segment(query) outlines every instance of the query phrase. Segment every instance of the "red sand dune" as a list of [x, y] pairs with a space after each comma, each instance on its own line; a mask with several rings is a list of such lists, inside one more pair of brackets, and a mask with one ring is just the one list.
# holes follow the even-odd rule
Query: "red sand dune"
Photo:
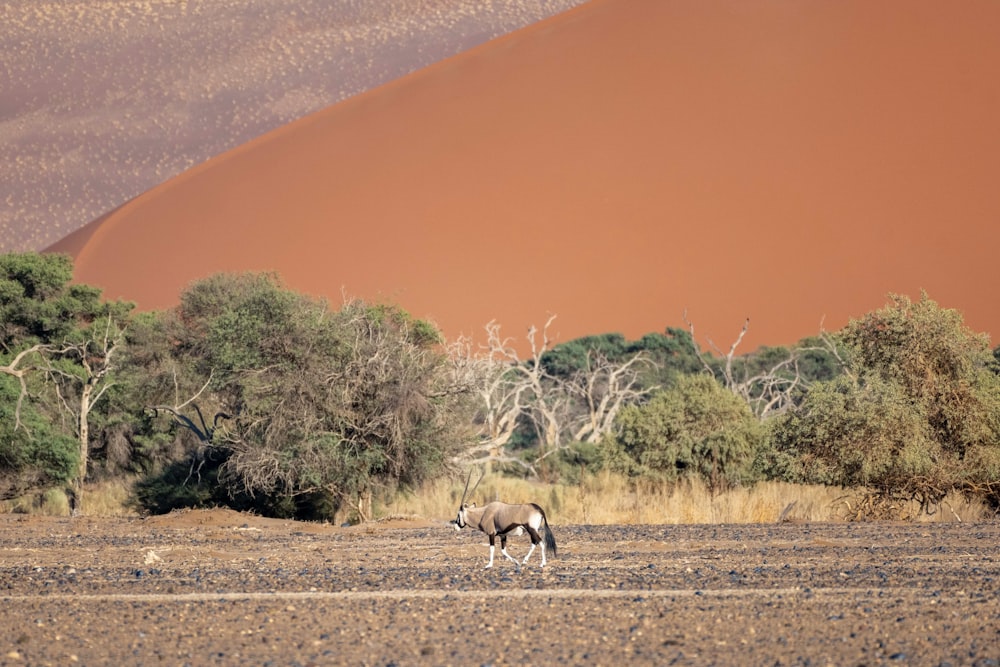
[[513, 336], [557, 313], [551, 332], [562, 339], [617, 330], [631, 337], [681, 324], [685, 307], [702, 335], [728, 347], [747, 315], [753, 320], [743, 348], [792, 342], [824, 327], [829, 331], [885, 303], [887, 292], [928, 293], [943, 306], [958, 308], [977, 331], [1000, 331], [995, 258], [1000, 232], [1000, 4], [987, 0], [954, 4], [917, 0], [804, 3], [797, 0], [598, 0], [300, 120], [193, 169], [130, 202], [52, 248], [75, 252], [78, 279], [147, 308], [170, 307], [188, 282], [216, 271], [276, 270], [290, 287], [339, 301], [341, 294], [395, 301], [417, 316], [433, 318], [449, 336], [479, 332], [494, 317]]

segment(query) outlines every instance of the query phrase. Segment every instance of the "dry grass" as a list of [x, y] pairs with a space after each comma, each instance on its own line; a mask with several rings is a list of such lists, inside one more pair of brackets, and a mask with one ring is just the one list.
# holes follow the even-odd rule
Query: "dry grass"
[[87, 516], [129, 516], [137, 514], [136, 510], [129, 504], [135, 479], [124, 479], [86, 486], [84, 492], [81, 504], [81, 513]]
[[[672, 524], [771, 523], [780, 521], [807, 522], [841, 521], [845, 519], [845, 503], [852, 492], [840, 488], [811, 485], [797, 485], [779, 482], [765, 482], [750, 488], [740, 488], [713, 495], [704, 485], [696, 481], [688, 481], [675, 486], [645, 481], [636, 482], [614, 474], [603, 472], [589, 477], [579, 486], [554, 485], [502, 477], [486, 478], [476, 491], [474, 501], [480, 503], [498, 499], [513, 503], [536, 502], [544, 507], [552, 523], [575, 524]], [[399, 515], [416, 515], [429, 518], [451, 519], [455, 515], [464, 484], [441, 480], [428, 485], [417, 494], [402, 494], [384, 508], [385, 513]], [[935, 515], [917, 517], [922, 521], [982, 521], [989, 517], [989, 511], [979, 503], [970, 503], [957, 494], [952, 494]]]
[[[860, 492], [831, 487], [767, 482], [714, 495], [701, 483], [692, 480], [672, 487], [666, 484], [630, 480], [615, 474], [604, 472], [586, 478], [580, 486], [556, 485], [498, 476], [484, 479], [471, 499], [481, 504], [497, 499], [512, 503], [535, 502], [543, 506], [552, 524], [719, 524], [844, 521], [856, 505]], [[438, 479], [416, 493], [400, 494], [378, 512], [384, 516], [415, 516], [429, 519], [450, 520], [456, 514], [464, 483]], [[137, 514], [130, 501], [134, 480], [118, 480], [85, 486], [81, 513], [87, 516], [131, 516]], [[917, 505], [901, 508], [899, 516], [909, 516], [924, 522], [976, 522], [992, 519], [990, 511], [980, 503], [970, 502], [958, 494], [950, 494], [934, 515], [919, 514]], [[0, 503], [0, 513], [21, 513], [54, 516], [69, 516], [69, 501], [63, 489], [51, 489]]]
[[[134, 480], [127, 479], [94, 484], [85, 485], [81, 505], [81, 514], [88, 516], [129, 516], [136, 515], [136, 511], [129, 503]], [[0, 513], [16, 513], [52, 516], [66, 516], [70, 514], [69, 500], [65, 491], [59, 488], [55, 488], [30, 494], [9, 501], [0, 501]]]

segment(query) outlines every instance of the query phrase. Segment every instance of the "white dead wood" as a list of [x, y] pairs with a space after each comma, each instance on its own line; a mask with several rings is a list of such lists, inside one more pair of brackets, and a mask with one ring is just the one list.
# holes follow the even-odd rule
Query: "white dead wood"
[[611, 430], [615, 419], [623, 406], [639, 401], [657, 387], [638, 388], [639, 372], [642, 366], [651, 366], [656, 364], [640, 353], [621, 364], [611, 362], [605, 355], [592, 350], [587, 352], [587, 365], [565, 384], [566, 389], [580, 400], [586, 407], [585, 413], [577, 419], [571, 433], [571, 441], [595, 443]]
[[[844, 366], [835, 344], [822, 328], [820, 337], [825, 345], [793, 348], [789, 350], [787, 356], [757, 373], [750, 375], [745, 359], [742, 365], [743, 373], [738, 377], [735, 369], [736, 351], [749, 329], [750, 321], [748, 316], [739, 333], [725, 354], [708, 338], [709, 346], [723, 359], [722, 376], [723, 384], [731, 391], [745, 400], [759, 420], [778, 414], [793, 406], [795, 392], [808, 384], [802, 375], [798, 360], [803, 352], [821, 350], [829, 352]], [[694, 324], [689, 320], [685, 309], [683, 318], [689, 329], [691, 341], [697, 355], [707, 373], [714, 376], [714, 372], [699, 349], [695, 340]]]
[[510, 340], [500, 337], [500, 327], [494, 320], [486, 325], [487, 342], [479, 353], [473, 353], [471, 340], [462, 339], [453, 346], [452, 353], [456, 366], [462, 369], [479, 397], [479, 442], [465, 450], [459, 458], [461, 463], [514, 463], [526, 468], [529, 473], [533, 473], [529, 466], [519, 459], [508, 455], [506, 447], [527, 407], [526, 396], [528, 386], [518, 368], [520, 362]]
[[[551, 314], [540, 332], [533, 324], [529, 329], [527, 336], [531, 351], [531, 355], [526, 365], [521, 366], [530, 390], [532, 400], [528, 414], [534, 427], [539, 440], [542, 458], [560, 447], [562, 434], [561, 423], [568, 405], [567, 394], [562, 389], [558, 380], [546, 372], [542, 363], [542, 357], [551, 347], [552, 340], [549, 336], [549, 329], [556, 316]], [[540, 333], [541, 341], [537, 340]]]
[[[624, 405], [641, 399], [655, 388], [640, 389], [638, 385], [641, 368], [654, 363], [641, 354], [621, 363], [613, 362], [597, 351], [587, 352], [586, 366], [567, 379], [547, 372], [542, 358], [553, 348], [553, 338], [549, 333], [556, 316], [551, 314], [541, 329], [533, 325], [528, 328], [526, 339], [529, 355], [522, 360], [511, 338], [502, 337], [499, 323], [492, 321], [486, 326], [487, 342], [478, 358], [480, 365], [481, 427], [480, 442], [468, 450], [463, 463], [488, 461], [517, 463], [533, 476], [538, 463], [573, 442], [598, 442], [612, 427], [615, 418]], [[540, 452], [530, 465], [508, 454], [505, 448], [518, 427], [526, 424], [535, 430]]]
[[[73, 505], [78, 506], [83, 483], [87, 475], [90, 456], [89, 423], [90, 414], [94, 407], [113, 385], [108, 379], [115, 366], [115, 353], [124, 345], [125, 329], [118, 326], [113, 317], [109, 314], [102, 334], [80, 342], [65, 342], [61, 347], [49, 346], [46, 370], [65, 412], [72, 414], [80, 451], [80, 459], [73, 486], [75, 496], [72, 500]], [[77, 362], [82, 372], [78, 375], [65, 371], [52, 363], [52, 358], [69, 358]], [[72, 398], [64, 393], [63, 387], [76, 389], [79, 394]]]
[[28, 394], [26, 375], [32, 371], [39, 370], [39, 366], [23, 365], [31, 356], [40, 354], [48, 350], [49, 346], [42, 344], [36, 344], [17, 353], [10, 363], [0, 367], [0, 372], [14, 377], [18, 380], [20, 389], [15, 408], [15, 416], [14, 431], [22, 428], [28, 431], [21, 421], [21, 411], [24, 400]]
[[567, 395], [557, 379], [548, 374], [541, 362], [542, 356], [550, 349], [552, 341], [548, 332], [556, 316], [551, 314], [541, 331], [534, 325], [529, 326], [526, 338], [531, 354], [525, 361], [521, 359], [510, 338], [500, 336], [500, 325], [493, 321], [486, 326], [488, 338], [484, 356], [488, 369], [482, 395], [485, 408], [484, 437], [481, 446], [486, 447], [493, 460], [518, 464], [531, 474], [536, 475], [535, 467], [509, 455], [503, 450], [522, 419], [526, 419], [536, 431], [543, 459], [546, 454], [559, 448], [562, 418], [567, 407]]

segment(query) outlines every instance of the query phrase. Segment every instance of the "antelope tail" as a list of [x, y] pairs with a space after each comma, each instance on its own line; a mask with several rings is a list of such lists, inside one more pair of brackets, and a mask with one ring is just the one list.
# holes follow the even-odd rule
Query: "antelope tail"
[[546, 550], [550, 551], [553, 557], [557, 557], [557, 548], [555, 539], [544, 512], [542, 510], [542, 515], [545, 531], [545, 546]]

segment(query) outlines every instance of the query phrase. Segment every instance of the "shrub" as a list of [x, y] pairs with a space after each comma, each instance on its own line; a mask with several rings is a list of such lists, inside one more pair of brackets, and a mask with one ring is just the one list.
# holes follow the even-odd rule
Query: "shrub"
[[[681, 377], [675, 387], [654, 395], [647, 404], [624, 407], [616, 422], [616, 446], [632, 460], [633, 472], [650, 473], [671, 481], [688, 476], [700, 477], [712, 491], [753, 482], [753, 462], [763, 443], [764, 431], [745, 402], [707, 375], [700, 374]], [[613, 451], [608, 457], [614, 459]]]

